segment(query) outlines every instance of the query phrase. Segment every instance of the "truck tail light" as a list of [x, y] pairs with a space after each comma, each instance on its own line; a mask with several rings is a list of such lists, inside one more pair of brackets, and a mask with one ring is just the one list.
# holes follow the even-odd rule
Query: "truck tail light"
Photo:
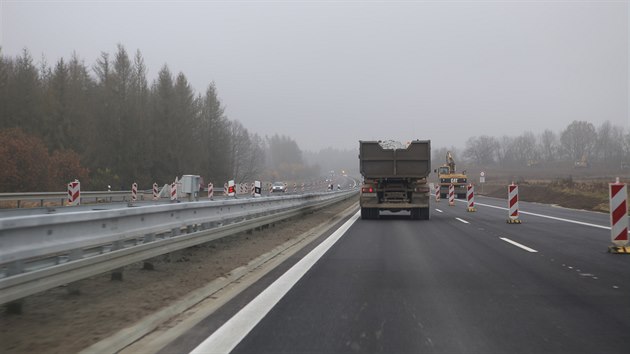
[[369, 186], [364, 186], [361, 191], [363, 192], [361, 193], [374, 193], [374, 191], [373, 187]]

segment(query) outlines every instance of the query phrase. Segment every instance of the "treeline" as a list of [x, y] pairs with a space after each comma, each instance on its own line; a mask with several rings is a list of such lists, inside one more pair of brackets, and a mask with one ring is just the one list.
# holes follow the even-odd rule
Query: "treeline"
[[[200, 174], [207, 181], [222, 183], [227, 180], [248, 181], [263, 174], [294, 174], [283, 178], [295, 177], [303, 169], [300, 149], [288, 137], [263, 138], [247, 130], [240, 122], [228, 120], [214, 83], [208, 86], [204, 94], [196, 94], [183, 73], [173, 74], [165, 64], [150, 84], [147, 78], [147, 68], [139, 50], [131, 57], [122, 45], [118, 45], [117, 50], [113, 55], [103, 52], [90, 68], [74, 53], [69, 60], [61, 59], [51, 67], [45, 62], [36, 65], [27, 49], [14, 59], [0, 54], [0, 120], [3, 131], [0, 152], [0, 192], [61, 190], [70, 179], [83, 177], [82, 184], [91, 190], [101, 190], [110, 185], [115, 189], [128, 189], [134, 181], [147, 188], [154, 182], [168, 183], [185, 173]], [[38, 176], [39, 183], [31, 183], [27, 173]], [[288, 151], [294, 155], [289, 161], [279, 155]], [[35, 146], [40, 150], [39, 156], [28, 150]], [[264, 159], [270, 152], [273, 158], [272, 163]], [[53, 171], [63, 165], [63, 172]], [[20, 167], [27, 164], [29, 172]]]
[[[548, 129], [537, 135], [531, 132], [526, 132], [518, 136], [505, 136], [498, 138], [485, 135], [468, 138], [461, 156], [469, 162], [481, 166], [488, 166], [499, 165], [509, 167], [527, 166], [532, 167], [553, 163], [562, 162], [581, 167], [585, 167], [592, 162], [597, 162], [614, 169], [630, 166], [630, 132], [625, 131], [622, 127], [615, 126], [607, 121], [597, 127], [586, 121], [574, 121], [558, 134]], [[447, 149], [438, 149], [433, 156], [438, 161], [443, 160]]]

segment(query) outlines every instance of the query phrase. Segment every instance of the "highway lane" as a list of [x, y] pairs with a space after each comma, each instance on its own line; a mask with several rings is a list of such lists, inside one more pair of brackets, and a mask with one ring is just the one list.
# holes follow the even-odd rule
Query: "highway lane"
[[[539, 352], [584, 353], [625, 353], [630, 343], [630, 283], [630, 256], [605, 254], [609, 239], [608, 230], [543, 218], [523, 215], [521, 225], [505, 224], [507, 211], [480, 206], [477, 213], [466, 213], [463, 203], [451, 208], [444, 201], [435, 205], [431, 221], [412, 221], [397, 215], [384, 216], [381, 220], [357, 220], [339, 240], [288, 292], [236, 347], [233, 353], [356, 352], [470, 353]], [[507, 239], [537, 251], [532, 253], [502, 239]], [[540, 206], [544, 212], [553, 213], [557, 208]]]

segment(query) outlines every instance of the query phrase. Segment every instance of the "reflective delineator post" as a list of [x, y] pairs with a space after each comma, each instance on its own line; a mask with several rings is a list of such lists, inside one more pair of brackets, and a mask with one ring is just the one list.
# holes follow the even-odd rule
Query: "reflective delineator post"
[[233, 197], [231, 196], [236, 196], [236, 192], [235, 181], [233, 180], [229, 180], [227, 186], [228, 196]]
[[254, 181], [253, 188], [253, 196], [256, 197], [260, 197], [262, 193], [262, 185], [260, 181]]
[[449, 206], [454, 206], [455, 204], [455, 198], [454, 189], [454, 185], [451, 183], [449, 186], [449, 191], [448, 189], [449, 194], [448, 197], [449, 202]]
[[518, 195], [518, 186], [513, 183], [508, 186], [508, 196], [509, 214], [509, 218], [507, 219], [507, 223], [514, 224], [520, 224], [521, 222], [519, 218]]
[[152, 187], [153, 197], [153, 201], [158, 200], [159, 194], [158, 189], [158, 185], [157, 183], [153, 183]]
[[609, 252], [614, 253], [621, 253], [630, 254], [630, 248], [628, 234], [628, 222], [627, 185], [624, 183], [620, 183], [617, 177], [616, 183], [609, 183], [610, 214], [611, 226], [611, 240], [613, 245], [609, 247]]
[[138, 187], [137, 183], [134, 182], [132, 185], [131, 194], [131, 201], [133, 202], [137, 201], [137, 195]]
[[67, 187], [68, 187], [68, 198], [67, 205], [71, 206], [75, 206], [80, 205], [80, 181], [75, 179], [75, 181], [69, 183]]
[[475, 212], [476, 210], [474, 202], [474, 186], [470, 183], [467, 187], [467, 191], [466, 195], [467, 201], [467, 211], [470, 212]]
[[214, 184], [210, 183], [208, 185], [208, 199], [212, 200], [213, 198], [214, 193], [213, 189], [213, 185]]

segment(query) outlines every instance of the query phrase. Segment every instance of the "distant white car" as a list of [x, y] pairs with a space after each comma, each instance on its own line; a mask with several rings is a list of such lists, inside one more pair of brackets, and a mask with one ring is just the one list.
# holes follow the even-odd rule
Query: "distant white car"
[[272, 193], [277, 192], [282, 192], [282, 193], [286, 192], [286, 187], [284, 183], [282, 182], [274, 182], [272, 185]]

